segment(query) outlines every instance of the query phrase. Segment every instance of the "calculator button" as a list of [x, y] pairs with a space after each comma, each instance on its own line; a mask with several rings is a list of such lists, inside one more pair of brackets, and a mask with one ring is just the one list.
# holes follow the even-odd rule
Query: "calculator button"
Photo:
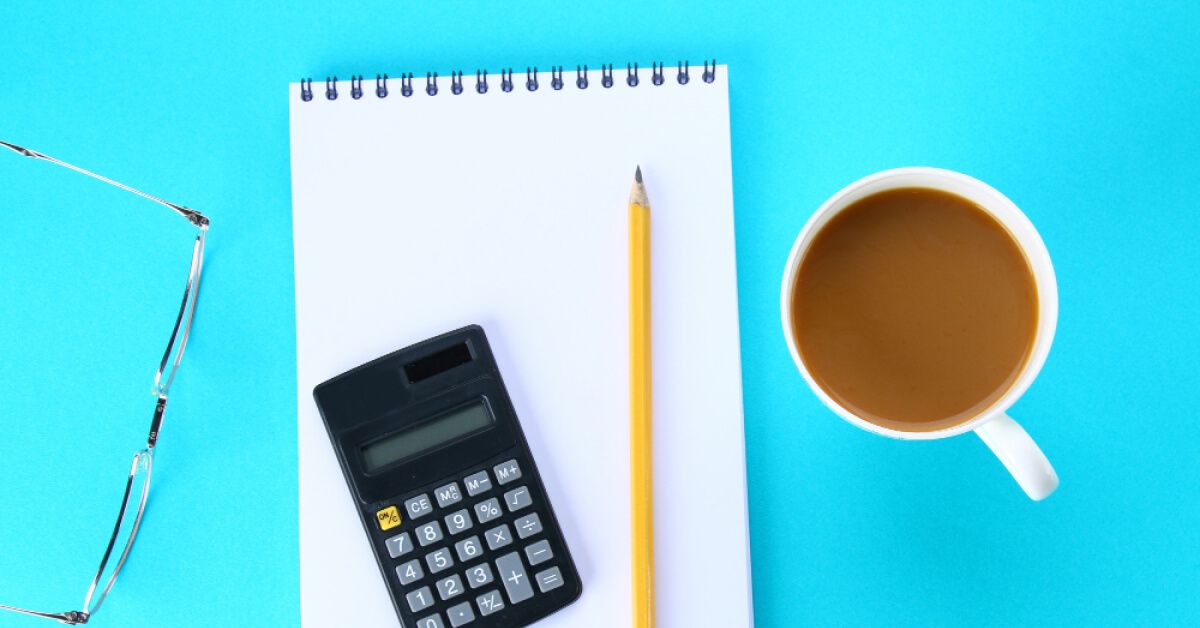
[[442, 548], [427, 554], [425, 558], [431, 573], [438, 573], [453, 566], [454, 562], [449, 550], [446, 548]]
[[512, 552], [499, 557], [495, 562], [498, 575], [502, 582], [511, 603], [515, 604], [533, 597], [533, 590], [518, 553]]
[[413, 559], [396, 567], [396, 572], [400, 582], [403, 585], [407, 585], [424, 577], [423, 569], [418, 559]]
[[436, 582], [436, 584], [439, 595], [443, 601], [464, 593], [464, 588], [461, 580], [458, 575], [452, 575]]
[[436, 520], [415, 528], [415, 533], [421, 546], [423, 547], [438, 542], [444, 537], [440, 526]]
[[504, 485], [521, 478], [521, 470], [516, 460], [512, 459], [494, 466], [493, 471], [499, 484]]
[[376, 512], [377, 521], [381, 530], [386, 531], [401, 525], [401, 517], [396, 506], [390, 506]]
[[386, 540], [386, 547], [391, 558], [396, 558], [412, 551], [413, 547], [412, 541], [409, 533], [405, 532], [392, 537]]
[[559, 567], [553, 567], [553, 568], [539, 572], [535, 576], [540, 591], [544, 593], [557, 588], [563, 584], [563, 581]]
[[439, 615], [435, 613], [435, 614], [417, 620], [416, 624], [416, 628], [445, 628]]
[[474, 497], [491, 489], [492, 485], [491, 481], [485, 469], [484, 470], [466, 477], [464, 480], [468, 496]]
[[498, 590], [491, 590], [481, 595], [476, 598], [476, 603], [479, 607], [482, 616], [487, 616], [503, 609], [505, 605], [501, 596]]
[[515, 512], [532, 504], [532, 500], [527, 486], [521, 486], [504, 494], [504, 498], [510, 512]]
[[456, 482], [452, 482], [444, 486], [438, 488], [433, 491], [439, 507], [445, 508], [461, 501], [462, 495]]
[[472, 536], [455, 544], [455, 550], [460, 562], [468, 562], [482, 555], [483, 550], [478, 537]]
[[452, 535], [456, 535], [465, 531], [472, 527], [472, 523], [469, 512], [465, 509], [463, 509], [446, 516], [444, 519], [446, 526], [447, 532]]
[[538, 513], [534, 513], [517, 519], [514, 523], [518, 537], [524, 539], [537, 534], [543, 530]]
[[540, 564], [549, 560], [554, 556], [547, 540], [542, 540], [525, 547], [525, 553], [528, 561], [531, 566]]
[[474, 589], [489, 583], [493, 581], [493, 574], [489, 564], [485, 563], [467, 569], [465, 573], [469, 587]]
[[483, 524], [500, 517], [501, 513], [499, 502], [497, 498], [492, 498], [473, 506], [479, 523]]
[[415, 519], [431, 513], [433, 509], [432, 505], [427, 494], [422, 494], [418, 496], [405, 501], [405, 508], [411, 520]]
[[487, 546], [491, 550], [498, 549], [512, 543], [512, 536], [507, 524], [502, 524], [494, 528], [488, 530], [485, 534]]
[[473, 610], [469, 601], [450, 607], [446, 612], [452, 627], [456, 628], [471, 622], [475, 620], [475, 616]]
[[430, 587], [426, 586], [407, 594], [406, 599], [410, 609], [414, 613], [419, 612], [431, 606], [434, 602], [433, 596]]

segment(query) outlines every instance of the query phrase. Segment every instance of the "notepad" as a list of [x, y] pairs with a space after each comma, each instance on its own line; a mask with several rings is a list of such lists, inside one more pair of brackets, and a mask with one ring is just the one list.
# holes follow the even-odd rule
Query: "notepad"
[[544, 627], [609, 628], [630, 622], [629, 322], [627, 193], [635, 166], [641, 165], [652, 202], [652, 234], [656, 602], [659, 627], [743, 626], [752, 624], [728, 99], [727, 67], [689, 67], [682, 83], [680, 67], [641, 68], [633, 81], [632, 67], [447, 77], [419, 77], [291, 84], [290, 94], [298, 385], [300, 571], [302, 622], [307, 626], [396, 626], [397, 620], [312, 397], [313, 386], [370, 359], [467, 324], [480, 324], [486, 331], [580, 573], [583, 592], [578, 602], [537, 624]]

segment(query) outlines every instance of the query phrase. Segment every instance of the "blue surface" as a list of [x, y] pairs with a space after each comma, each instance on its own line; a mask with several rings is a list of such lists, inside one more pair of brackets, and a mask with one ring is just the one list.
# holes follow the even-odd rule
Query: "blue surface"
[[[733, 8], [695, 4], [651, 8], [608, 2], [466, 5], [300, 2], [280, 4], [219, 1], [133, 9], [58, 2], [3, 3], [0, 13], [0, 138], [22, 143], [206, 211], [214, 220], [197, 330], [173, 395], [157, 461], [152, 507], [132, 559], [94, 626], [288, 625], [298, 621], [294, 342], [286, 83], [299, 77], [487, 67], [716, 58], [731, 64], [733, 144], [755, 611], [758, 625], [1162, 625], [1200, 622], [1199, 424], [1192, 415], [1198, 382], [1197, 200], [1200, 196], [1200, 14], [1195, 3], [928, 3], [903, 9], [886, 2]], [[862, 174], [902, 165], [937, 165], [976, 175], [1008, 194], [1039, 226], [1057, 267], [1061, 304], [1058, 338], [1042, 376], [1013, 411], [1046, 450], [1064, 480], [1057, 495], [1031, 504], [973, 436], [931, 443], [896, 443], [852, 428], [818, 405], [789, 361], [777, 318], [778, 281], [792, 239], [820, 201]], [[191, 231], [183, 221], [159, 208], [53, 167], [0, 154], [0, 404], [0, 536], [0, 602], [64, 609], [78, 604], [110, 526], [121, 477], [150, 420], [150, 378], [182, 284]], [[43, 624], [2, 615], [0, 626]]]

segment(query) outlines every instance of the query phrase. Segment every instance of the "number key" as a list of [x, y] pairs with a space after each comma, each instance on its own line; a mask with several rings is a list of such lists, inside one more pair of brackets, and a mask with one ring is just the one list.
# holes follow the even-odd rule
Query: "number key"
[[426, 556], [426, 561], [430, 569], [430, 573], [438, 573], [453, 566], [454, 562], [448, 549], [443, 548], [432, 552]]
[[444, 520], [449, 534], [454, 535], [461, 533], [472, 527], [472, 522], [469, 513], [465, 508], [446, 516]]
[[468, 562], [482, 554], [482, 548], [479, 540], [477, 536], [472, 536], [455, 544], [455, 549], [460, 562]]
[[419, 612], [431, 606], [434, 602], [433, 596], [430, 587], [426, 586], [407, 594], [406, 599], [410, 609], [414, 613]]
[[396, 567], [396, 572], [400, 582], [403, 585], [407, 585], [425, 576], [419, 560], [415, 558]]
[[475, 505], [474, 509], [478, 520], [481, 524], [486, 523], [501, 516], [501, 509], [497, 498], [492, 498]]
[[439, 615], [435, 613], [435, 614], [428, 616], [418, 620], [416, 626], [418, 628], [444, 628], [444, 626]]
[[422, 547], [438, 542], [443, 538], [443, 533], [437, 521], [433, 521], [429, 523], [416, 528], [416, 533], [419, 542]]
[[493, 581], [493, 574], [489, 564], [485, 563], [467, 569], [465, 573], [467, 578], [468, 585], [473, 589], [480, 587]]
[[407, 532], [405, 532], [387, 539], [386, 545], [390, 558], [396, 558], [405, 554], [413, 549], [411, 538]]
[[438, 581], [436, 585], [440, 596], [442, 600], [447, 600], [458, 595], [462, 594], [464, 590], [462, 582], [458, 575], [453, 575]]

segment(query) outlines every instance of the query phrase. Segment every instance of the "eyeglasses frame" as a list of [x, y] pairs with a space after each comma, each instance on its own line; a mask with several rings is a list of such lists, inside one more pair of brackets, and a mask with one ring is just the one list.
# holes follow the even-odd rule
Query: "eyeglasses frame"
[[[195, 313], [203, 264], [204, 248], [211, 220], [200, 212], [162, 199], [36, 151], [0, 140], [0, 145], [26, 157], [42, 160], [70, 169], [167, 207], [188, 220], [198, 230], [193, 245], [193, 252], [180, 308], [161, 361], [156, 372], [152, 389], [156, 400], [146, 446], [135, 452], [115, 525], [97, 570], [85, 595], [82, 610], [59, 612], [36, 611], [0, 604], [0, 609], [54, 620], [71, 625], [85, 624], [97, 612], [113, 586], [131, 551], [145, 511], [151, 479], [154, 453], [166, 408], [169, 390], [173, 382], [189, 338]], [[132, 491], [139, 472], [144, 472], [140, 495], [128, 538], [109, 577], [101, 589], [100, 583], [130, 510]]]

